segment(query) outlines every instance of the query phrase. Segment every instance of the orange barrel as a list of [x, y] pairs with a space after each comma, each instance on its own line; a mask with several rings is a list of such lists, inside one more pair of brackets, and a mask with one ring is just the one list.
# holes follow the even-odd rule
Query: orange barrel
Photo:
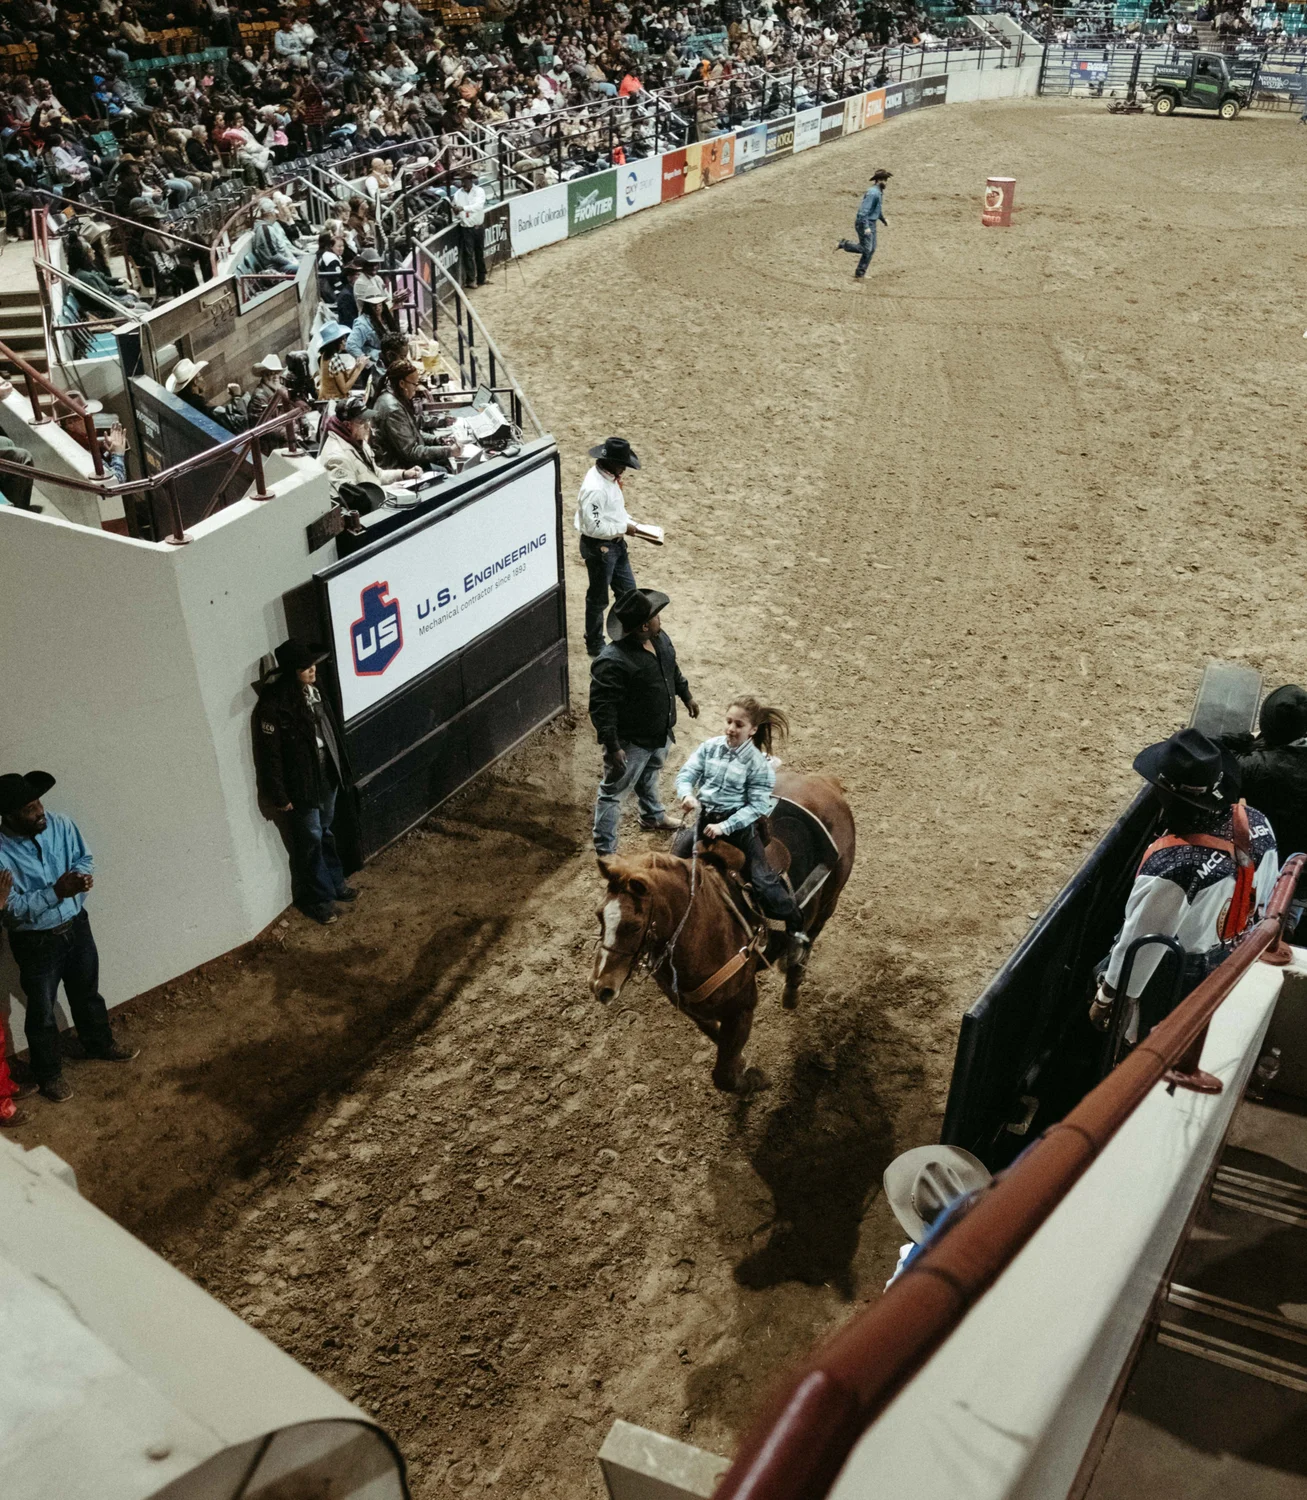
[[1015, 179], [1007, 177], [988, 177], [985, 191], [982, 215], [982, 225], [993, 227], [1010, 227], [1015, 190]]

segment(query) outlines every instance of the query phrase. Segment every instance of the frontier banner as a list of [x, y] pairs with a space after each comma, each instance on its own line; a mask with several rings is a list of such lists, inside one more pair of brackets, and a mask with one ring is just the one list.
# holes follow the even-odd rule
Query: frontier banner
[[611, 222], [617, 217], [617, 171], [611, 169], [567, 183], [568, 211], [567, 233], [569, 237], [585, 233]]

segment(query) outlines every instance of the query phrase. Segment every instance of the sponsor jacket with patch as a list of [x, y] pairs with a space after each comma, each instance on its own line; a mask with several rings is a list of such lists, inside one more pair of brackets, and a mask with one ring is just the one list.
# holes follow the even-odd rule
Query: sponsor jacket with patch
[[[1218, 927], [1235, 889], [1235, 865], [1232, 856], [1221, 850], [1188, 844], [1156, 850], [1141, 865], [1127, 901], [1124, 923], [1110, 954], [1105, 979], [1118, 990], [1125, 953], [1135, 939], [1152, 933], [1176, 938], [1187, 955], [1205, 955], [1221, 948]], [[1268, 819], [1258, 810], [1247, 809], [1254, 873], [1254, 921], [1262, 916], [1278, 876], [1279, 864], [1276, 842]], [[1129, 979], [1129, 995], [1137, 999], [1168, 950], [1153, 944], [1137, 951]], [[1232, 836], [1229, 816], [1205, 831], [1227, 840]]]
[[344, 784], [340, 730], [328, 700], [319, 693], [311, 706], [293, 673], [289, 681], [280, 673], [263, 692], [255, 716], [255, 755], [258, 790], [267, 803], [280, 808], [290, 803], [296, 810], [322, 806], [333, 785]]

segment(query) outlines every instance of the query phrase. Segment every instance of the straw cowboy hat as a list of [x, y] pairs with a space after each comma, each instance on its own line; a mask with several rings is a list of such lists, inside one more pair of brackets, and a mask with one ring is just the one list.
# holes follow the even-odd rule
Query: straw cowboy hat
[[1179, 800], [1209, 811], [1223, 811], [1238, 799], [1241, 780], [1238, 763], [1234, 756], [1195, 728], [1187, 727], [1165, 740], [1148, 746], [1136, 756], [1132, 766], [1142, 778]]
[[269, 354], [252, 366], [253, 372], [258, 373], [280, 374], [285, 372], [285, 367], [276, 354]]
[[189, 386], [195, 379], [209, 364], [208, 360], [193, 361], [183, 356], [177, 363], [166, 382], [166, 389], [171, 393], [177, 393]]
[[887, 1201], [901, 1226], [914, 1242], [920, 1243], [941, 1213], [959, 1199], [988, 1185], [992, 1179], [988, 1170], [971, 1152], [947, 1145], [928, 1145], [907, 1150], [892, 1161], [883, 1173], [883, 1185]]
[[637, 588], [626, 592], [617, 599], [608, 614], [607, 628], [610, 639], [614, 641], [622, 639], [624, 635], [639, 628], [669, 605], [669, 596], [657, 590]]

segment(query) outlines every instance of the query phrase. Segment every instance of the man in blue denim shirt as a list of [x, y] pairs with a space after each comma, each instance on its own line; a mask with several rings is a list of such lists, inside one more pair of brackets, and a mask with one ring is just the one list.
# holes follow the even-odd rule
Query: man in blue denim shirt
[[93, 860], [76, 825], [65, 816], [46, 813], [40, 800], [56, 782], [47, 772], [0, 775], [0, 866], [13, 874], [13, 884], [4, 916], [27, 1005], [26, 1031], [31, 1067], [44, 1098], [60, 1104], [73, 1096], [63, 1076], [56, 1007], [59, 984], [64, 986], [79, 1042], [88, 1059], [119, 1062], [132, 1060], [138, 1052], [115, 1043], [109, 1024], [105, 1002], [98, 990], [98, 953], [83, 902], [93, 883]]
[[837, 248], [860, 256], [854, 275], [856, 279], [863, 279], [876, 249], [876, 223], [887, 223], [883, 216], [883, 191], [893, 173], [879, 168], [872, 176], [870, 184], [861, 201], [855, 220], [855, 230], [858, 236], [857, 243], [843, 239], [838, 242]]

